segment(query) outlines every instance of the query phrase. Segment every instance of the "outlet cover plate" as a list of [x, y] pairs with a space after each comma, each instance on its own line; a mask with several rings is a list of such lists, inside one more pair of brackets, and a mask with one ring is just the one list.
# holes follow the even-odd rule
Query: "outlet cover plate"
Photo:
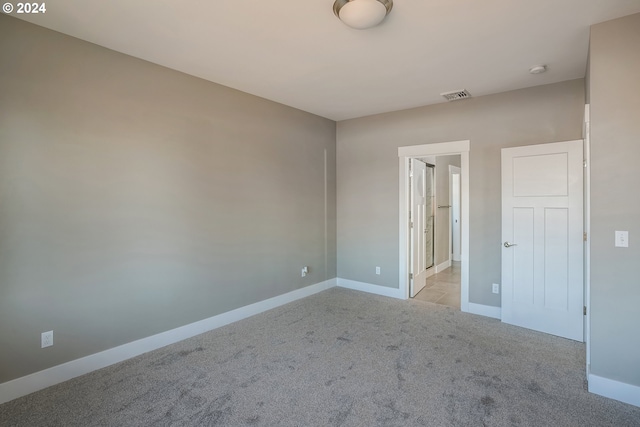
[[629, 246], [628, 241], [629, 238], [628, 231], [615, 231], [615, 247], [627, 247]]
[[53, 331], [49, 331], [41, 334], [41, 348], [44, 348], [49, 347], [53, 345]]
[[492, 292], [495, 294], [499, 294], [500, 288], [499, 284], [495, 283], [493, 283], [492, 286]]

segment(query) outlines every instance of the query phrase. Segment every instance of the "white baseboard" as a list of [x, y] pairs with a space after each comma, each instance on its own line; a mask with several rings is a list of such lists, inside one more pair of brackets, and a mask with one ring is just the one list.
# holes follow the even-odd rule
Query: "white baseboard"
[[277, 307], [306, 297], [336, 286], [336, 278], [299, 289], [199, 321], [113, 348], [78, 359], [0, 384], [0, 404], [93, 371], [97, 370], [142, 354], [249, 317]]
[[501, 307], [490, 306], [479, 304], [469, 302], [466, 311], [470, 313], [498, 319], [501, 319]]
[[366, 292], [379, 295], [400, 299], [405, 299], [403, 293], [397, 288], [391, 288], [383, 286], [350, 280], [348, 279], [337, 278], [337, 286], [339, 287]]
[[629, 404], [640, 407], [640, 386], [636, 386], [602, 377], [591, 374], [588, 375], [588, 388], [589, 392], [620, 401]]
[[437, 264], [435, 271], [437, 273], [438, 273], [450, 267], [451, 267], [451, 259], [448, 260], [438, 265]]
[[428, 278], [436, 274], [437, 272], [437, 267], [431, 267], [427, 269], [425, 273], [425, 278]]

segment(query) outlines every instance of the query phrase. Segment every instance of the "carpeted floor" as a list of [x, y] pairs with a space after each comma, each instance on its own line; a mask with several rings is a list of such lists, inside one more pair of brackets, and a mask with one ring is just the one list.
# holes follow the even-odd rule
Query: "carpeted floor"
[[146, 354], [13, 401], [0, 406], [0, 426], [210, 426], [423, 426], [640, 426], [640, 409], [585, 392], [584, 344], [506, 325], [495, 320], [463, 313], [451, 308], [419, 301], [402, 301], [335, 288], [182, 342]]

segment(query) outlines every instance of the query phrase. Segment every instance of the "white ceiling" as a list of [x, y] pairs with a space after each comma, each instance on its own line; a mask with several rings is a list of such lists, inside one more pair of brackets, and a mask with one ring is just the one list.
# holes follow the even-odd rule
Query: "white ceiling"
[[[263, 0], [57, 0], [46, 3], [46, 13], [38, 15], [13, 15], [48, 28], [177, 70], [335, 120], [340, 120], [443, 102], [440, 93], [464, 88], [476, 96], [585, 77], [590, 25], [640, 11], [640, 0], [395, 0], [392, 12], [380, 26], [367, 30], [355, 30], [343, 25], [332, 13], [333, 0], [267, 1]], [[548, 64], [548, 72], [540, 75], [530, 75], [527, 69], [536, 64]]]

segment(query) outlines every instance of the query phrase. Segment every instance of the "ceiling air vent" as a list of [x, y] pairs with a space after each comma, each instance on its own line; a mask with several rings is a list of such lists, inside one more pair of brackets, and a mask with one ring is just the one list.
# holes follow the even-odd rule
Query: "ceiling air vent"
[[443, 93], [441, 95], [446, 99], [449, 101], [453, 101], [457, 100], [466, 99], [471, 97], [470, 93], [465, 89], [461, 90], [460, 90]]

